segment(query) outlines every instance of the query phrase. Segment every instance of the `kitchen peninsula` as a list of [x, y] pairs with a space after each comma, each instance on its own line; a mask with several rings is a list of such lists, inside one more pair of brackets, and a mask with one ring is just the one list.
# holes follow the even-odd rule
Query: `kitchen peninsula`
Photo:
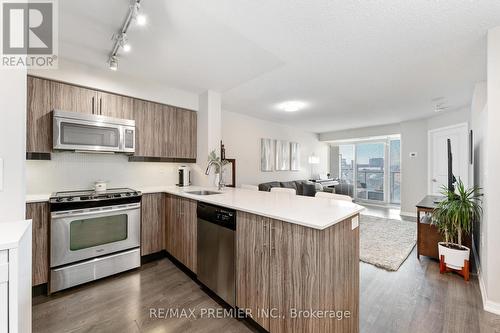
[[[142, 193], [141, 255], [146, 255], [166, 250], [171, 258], [195, 274], [197, 273], [197, 206], [199, 202], [231, 209], [236, 212], [235, 253], [235, 264], [236, 306], [249, 314], [256, 323], [270, 332], [359, 332], [359, 212], [364, 208], [351, 202], [267, 192], [228, 188], [217, 194], [199, 195], [200, 191], [218, 192], [213, 188], [164, 186], [166, 187], [138, 188]], [[44, 196], [26, 198], [39, 202]]]

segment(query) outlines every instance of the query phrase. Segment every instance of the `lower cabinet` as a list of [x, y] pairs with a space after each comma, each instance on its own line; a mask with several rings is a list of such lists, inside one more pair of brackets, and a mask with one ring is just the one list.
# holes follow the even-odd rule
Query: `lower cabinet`
[[241, 212], [237, 212], [236, 249], [236, 278], [237, 284], [236, 305], [242, 309], [247, 309], [251, 311], [253, 318], [260, 326], [269, 331], [269, 317], [265, 313], [270, 307], [270, 242], [270, 234], [269, 230], [271, 221], [267, 218], [252, 214]]
[[42, 202], [38, 203], [30, 203], [26, 204], [26, 219], [32, 219], [32, 285], [34, 286], [49, 282], [48, 281], [49, 269], [49, 234], [50, 210], [48, 202]]
[[167, 195], [165, 202], [166, 217], [165, 230], [165, 248], [170, 254], [192, 271], [196, 273], [197, 257], [197, 219], [196, 215], [197, 203], [196, 201], [172, 195]]
[[[271, 333], [300, 332], [359, 332], [359, 228], [352, 230], [350, 218], [324, 230], [319, 230], [238, 211], [236, 238], [236, 279], [237, 291], [236, 304], [241, 309], [248, 309], [251, 313], [254, 321]], [[342, 320], [326, 318], [319, 319], [306, 315], [312, 310], [349, 310], [352, 318]]]
[[164, 235], [165, 216], [164, 193], [153, 193], [151, 194], [143, 194], [141, 206], [141, 254], [142, 256], [162, 251], [165, 247], [163, 234]]

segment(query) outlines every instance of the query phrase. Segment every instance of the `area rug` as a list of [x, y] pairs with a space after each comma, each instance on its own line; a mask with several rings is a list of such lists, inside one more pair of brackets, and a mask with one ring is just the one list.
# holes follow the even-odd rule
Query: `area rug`
[[416, 230], [417, 226], [415, 222], [402, 221], [377, 217], [368, 215], [360, 215], [360, 260], [362, 261], [390, 271], [397, 271], [402, 264], [411, 252], [416, 243]]

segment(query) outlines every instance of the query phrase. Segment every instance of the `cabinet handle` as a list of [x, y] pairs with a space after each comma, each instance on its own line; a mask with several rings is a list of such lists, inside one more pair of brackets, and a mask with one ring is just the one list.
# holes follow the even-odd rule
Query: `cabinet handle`
[[271, 226], [271, 237], [270, 235], [271, 241], [270, 239], [271, 243], [271, 250], [274, 254], [276, 252], [275, 241], [275, 232], [276, 228]]
[[99, 111], [100, 109], [99, 114], [102, 115], [102, 98], [100, 98], [99, 103]]
[[92, 97], [92, 114], [96, 113], [95, 112], [95, 109], [94, 111], [95, 107], [95, 97]]
[[[268, 244], [267, 243], [265, 240], [266, 239], [267, 229], [267, 225], [264, 221], [263, 226], [263, 233], [264, 237], [263, 248], [264, 250], [267, 249]], [[262, 220], [263, 222], [263, 219]]]

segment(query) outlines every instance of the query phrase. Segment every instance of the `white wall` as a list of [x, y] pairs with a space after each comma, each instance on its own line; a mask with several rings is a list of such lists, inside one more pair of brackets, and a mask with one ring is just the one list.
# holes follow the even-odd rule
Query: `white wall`
[[483, 250], [481, 256], [481, 278], [485, 288], [483, 295], [484, 305], [486, 309], [500, 314], [500, 261], [499, 257], [500, 249], [500, 216], [493, 206], [500, 202], [500, 192], [499, 188], [500, 182], [500, 150], [498, 146], [500, 139], [500, 132], [498, 128], [500, 121], [500, 26], [488, 31], [487, 74], [487, 111], [482, 118], [484, 131], [482, 135], [486, 138], [483, 148], [485, 155], [485, 167], [481, 176], [484, 187], [483, 218], [483, 237], [481, 241]]
[[19, 69], [2, 69], [0, 76], [0, 89], [1, 93], [0, 102], [0, 159], [3, 159], [3, 174], [0, 175], [3, 181], [3, 190], [0, 190], [0, 222], [23, 220], [25, 217], [25, 165], [24, 165], [26, 149], [25, 150], [26, 122], [25, 114], [26, 104], [26, 71]]
[[[302, 131], [297, 129], [271, 122], [227, 111], [222, 111], [222, 136], [226, 149], [226, 158], [236, 158], [236, 166], [237, 184], [257, 184], [270, 181], [284, 181], [304, 179], [308, 179], [311, 174], [311, 170], [310, 166], [307, 162], [309, 156], [313, 153], [320, 158], [320, 165], [315, 166], [314, 173], [323, 172], [327, 172], [329, 165], [329, 156], [328, 147], [326, 144], [319, 142], [317, 134]], [[300, 143], [301, 151], [301, 171], [286, 171], [264, 172], [260, 171], [260, 138], [282, 139]]]
[[[427, 142], [428, 130], [447, 126], [460, 123], [469, 122], [470, 113], [467, 107], [456, 111], [442, 113], [433, 117], [408, 121], [400, 123], [369, 127], [330, 132], [320, 134], [320, 141], [331, 141], [382, 136], [397, 134], [401, 134], [401, 168], [402, 172], [401, 197], [401, 213], [414, 215], [416, 212], [415, 204], [423, 198], [427, 193], [427, 184], [428, 180], [427, 169]], [[414, 157], [408, 156], [412, 152], [416, 152], [418, 156]]]

